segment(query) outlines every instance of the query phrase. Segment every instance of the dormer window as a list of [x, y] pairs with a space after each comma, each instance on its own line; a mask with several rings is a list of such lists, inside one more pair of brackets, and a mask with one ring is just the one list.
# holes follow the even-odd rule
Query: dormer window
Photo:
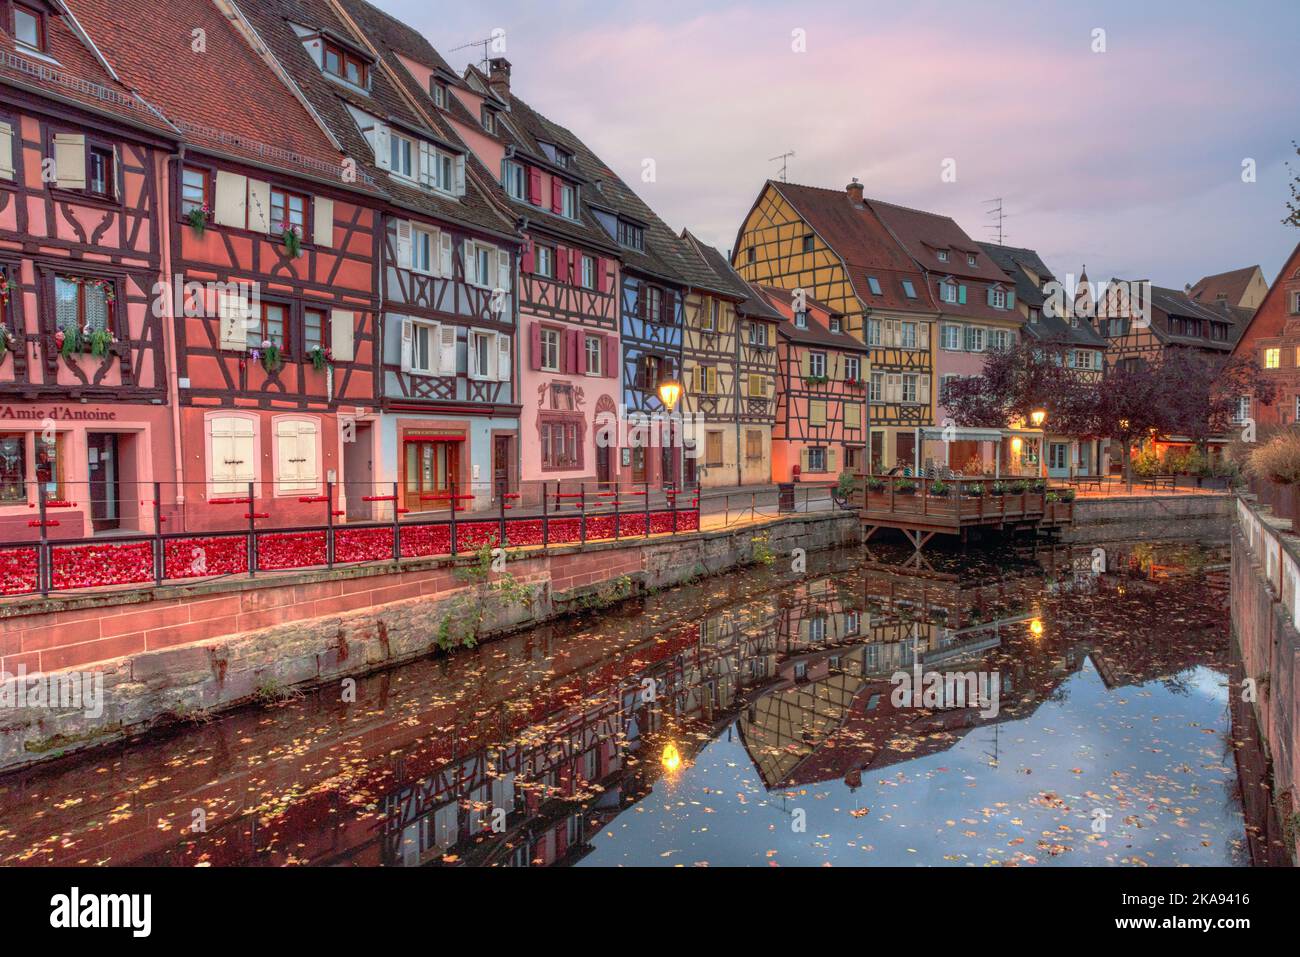
[[573, 185], [561, 183], [556, 189], [556, 198], [558, 202], [558, 207], [555, 211], [566, 218], [576, 220], [578, 216], [577, 207], [577, 189]]
[[623, 220], [618, 221], [618, 241], [621, 246], [636, 250], [644, 250], [644, 230], [642, 226]]
[[389, 168], [394, 173], [409, 179], [415, 178], [415, 158], [417, 154], [415, 142], [409, 138], [393, 132], [389, 137], [390, 154], [389, 161]]
[[830, 331], [834, 333], [842, 333], [842, 323], [840, 317], [831, 317], [829, 321], [830, 327]]
[[327, 41], [322, 41], [322, 68], [326, 73], [362, 89], [370, 89], [369, 64], [359, 56]]
[[46, 53], [45, 13], [19, 3], [13, 3], [13, 30], [14, 36], [20, 46], [38, 52]]
[[937, 257], [940, 262], [948, 262], [950, 257], [948, 250], [937, 250]]
[[558, 166], [568, 169], [573, 167], [575, 158], [573, 154], [558, 148], [555, 151], [555, 161]]
[[431, 80], [430, 89], [431, 96], [436, 106], [442, 109], [447, 109], [447, 98], [448, 92], [445, 84], [436, 80]]
[[1006, 291], [999, 288], [995, 288], [991, 290], [990, 301], [990, 305], [997, 309], [1004, 309], [1008, 308]]
[[870, 290], [873, 295], [882, 295], [882, 289], [879, 280], [873, 276], [867, 276]]
[[796, 328], [805, 329], [808, 327], [807, 320], [807, 314], [806, 310], [797, 310], [794, 314], [794, 323]]
[[967, 258], [968, 266], [975, 267], [977, 258], [975, 254], [968, 254]]
[[911, 280], [906, 280], [902, 280], [902, 287], [907, 298], [916, 300], [917, 296], [914, 285]]
[[516, 200], [524, 201], [528, 200], [528, 178], [527, 171], [522, 164], [508, 160], [504, 165], [503, 185], [509, 195]]

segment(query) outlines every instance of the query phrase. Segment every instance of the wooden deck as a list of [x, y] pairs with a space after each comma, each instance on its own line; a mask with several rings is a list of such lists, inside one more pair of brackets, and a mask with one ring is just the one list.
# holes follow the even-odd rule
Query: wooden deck
[[[1074, 514], [1072, 492], [1030, 479], [965, 479], [952, 481], [881, 476], [859, 476], [855, 484], [854, 501], [860, 511], [867, 541], [880, 528], [902, 529], [918, 550], [936, 534], [959, 536], [964, 541], [970, 528], [1053, 528], [1072, 524]], [[1011, 491], [1020, 481], [1026, 485], [1023, 491]]]

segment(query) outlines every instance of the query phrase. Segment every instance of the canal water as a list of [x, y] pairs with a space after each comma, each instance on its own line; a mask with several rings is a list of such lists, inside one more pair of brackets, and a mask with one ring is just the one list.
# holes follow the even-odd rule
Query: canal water
[[[1249, 711], [1231, 697], [1225, 550], [1147, 544], [1101, 550], [1058, 547], [963, 556], [936, 550], [917, 563], [905, 547], [810, 555], [806, 572], [782, 560], [360, 679], [354, 690], [333, 685], [284, 702], [197, 721], [0, 779], [0, 864], [657, 866], [990, 865], [1243, 865], [1281, 862], [1275, 822], [1265, 819], [1269, 803]], [[916, 699], [908, 699], [899, 673], [921, 678]]]

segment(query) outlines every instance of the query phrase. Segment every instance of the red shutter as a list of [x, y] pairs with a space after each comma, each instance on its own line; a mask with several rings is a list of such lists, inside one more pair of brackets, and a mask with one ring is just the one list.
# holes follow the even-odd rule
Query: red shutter
[[607, 265], [607, 260], [598, 257], [596, 260], [596, 290], [602, 293], [606, 292], [607, 282], [607, 277], [606, 273]]
[[555, 272], [557, 281], [569, 283], [570, 279], [568, 273], [569, 259], [565, 248], [557, 245], [555, 251]]
[[540, 371], [542, 363], [541, 334], [541, 328], [540, 323], [534, 322], [530, 324], [530, 369], [534, 371]]
[[566, 373], [576, 375], [582, 372], [579, 347], [580, 333], [574, 330], [566, 330], [565, 335], [566, 359]]
[[562, 196], [561, 192], [563, 183], [559, 178], [553, 176], [551, 184], [552, 188], [551, 207], [553, 212], [558, 213], [562, 212]]
[[574, 249], [569, 250], [570, 263], [569, 270], [570, 282], [576, 285], [581, 281], [580, 262], [580, 258], [578, 250]]
[[529, 200], [532, 204], [541, 206], [542, 200], [541, 170], [535, 167], [529, 167], [528, 173], [529, 177]]
[[523, 246], [521, 260], [521, 271], [530, 274], [534, 272], [534, 245], [531, 238], [526, 238]]
[[603, 345], [604, 372], [606, 377], [617, 378], [619, 373], [618, 343], [614, 336], [603, 336], [602, 347]]

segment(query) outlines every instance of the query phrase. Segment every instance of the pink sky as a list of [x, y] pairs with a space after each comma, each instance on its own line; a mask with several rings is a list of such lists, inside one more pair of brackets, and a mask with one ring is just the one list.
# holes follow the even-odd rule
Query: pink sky
[[[1259, 262], [1270, 281], [1300, 236], [1282, 224], [1292, 138], [1300, 137], [1300, 68], [1293, 44], [1300, 33], [1300, 5], [1283, 2], [1243, 4], [1236, 9], [1202, 3], [1060, 4], [1057, 10], [1033, 3], [785, 4], [481, 3], [432, 11], [418, 0], [380, 0], [379, 6], [420, 28], [458, 69], [478, 53], [452, 48], [504, 28], [517, 93], [583, 138], [675, 228], [687, 226], [725, 251], [764, 180], [780, 168], [768, 158], [792, 149], [791, 181], [838, 188], [857, 175], [873, 197], [952, 215], [976, 240], [989, 239], [986, 199], [1004, 198], [1006, 243], [1033, 246], [1061, 276], [1085, 263], [1093, 279], [1116, 274], [1178, 287], [1207, 273]], [[1257, 182], [1242, 183], [1242, 161], [1255, 159]], [[645, 158], [656, 160], [656, 182], [640, 181]], [[956, 182], [941, 182], [941, 163], [956, 160]], [[1094, 28], [1106, 30], [1106, 53], [1092, 52]], [[791, 49], [796, 28], [806, 35], [806, 53]]]

